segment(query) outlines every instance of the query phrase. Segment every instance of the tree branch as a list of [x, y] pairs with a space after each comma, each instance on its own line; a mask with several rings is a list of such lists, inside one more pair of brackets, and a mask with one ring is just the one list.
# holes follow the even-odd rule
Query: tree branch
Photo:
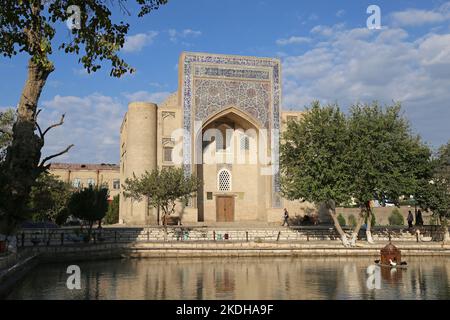
[[59, 156], [68, 152], [74, 145], [75, 144], [72, 144], [67, 147], [67, 148], [60, 152], [53, 155], [47, 157], [42, 160], [39, 166], [40, 168], [44, 167], [45, 162], [49, 160]]
[[40, 127], [38, 123], [36, 122], [35, 121], [36, 125], [36, 126], [39, 132], [40, 138], [42, 142], [43, 145], [44, 143], [44, 136]]
[[36, 122], [39, 115], [42, 110], [43, 109], [38, 109], [35, 115], [35, 120]]
[[64, 113], [61, 117], [61, 118], [59, 122], [54, 124], [50, 126], [43, 132], [43, 135], [44, 137], [46, 133], [53, 128], [60, 126], [64, 123], [65, 114]]

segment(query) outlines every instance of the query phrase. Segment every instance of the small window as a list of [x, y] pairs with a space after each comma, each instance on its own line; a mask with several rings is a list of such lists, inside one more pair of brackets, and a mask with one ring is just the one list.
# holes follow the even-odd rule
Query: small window
[[173, 148], [171, 147], [165, 147], [163, 148], [164, 150], [164, 159], [162, 159], [166, 162], [172, 162], [172, 154]]
[[94, 187], [95, 185], [95, 180], [91, 178], [87, 179], [87, 186], [90, 187]]
[[76, 188], [80, 188], [81, 186], [81, 179], [77, 178], [75, 178], [72, 183], [72, 186]]
[[114, 179], [113, 182], [113, 189], [116, 190], [120, 189], [120, 180], [118, 179]]
[[231, 173], [227, 169], [223, 169], [219, 171], [218, 176], [218, 190], [221, 191], [230, 191], [231, 189]]
[[207, 192], [207, 200], [212, 200], [213, 198], [213, 193], [211, 192]]
[[240, 149], [243, 150], [249, 150], [250, 148], [250, 140], [249, 136], [245, 135], [242, 135], [240, 139]]

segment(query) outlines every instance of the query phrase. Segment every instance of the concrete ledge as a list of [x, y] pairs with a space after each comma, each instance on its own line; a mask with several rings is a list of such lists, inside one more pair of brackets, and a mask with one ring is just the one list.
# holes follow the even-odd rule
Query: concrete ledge
[[16, 261], [11, 267], [4, 269], [0, 272], [0, 299], [3, 299], [12, 289], [14, 285], [34, 267], [38, 264], [38, 254], [32, 254], [28, 255], [24, 255], [16, 256]]
[[[171, 242], [157, 242], [126, 244], [110, 244], [79, 246], [55, 247], [43, 247], [33, 248], [33, 252], [40, 255], [40, 260], [44, 260], [49, 262], [56, 261], [88, 260], [124, 258], [169, 257], [194, 257], [255, 256], [350, 256], [379, 256], [380, 250], [386, 243], [372, 245], [359, 243], [357, 247], [345, 248], [338, 242], [333, 241], [327, 242], [321, 241], [313, 243], [309, 242], [301, 243], [256, 243], [252, 242], [244, 243], [223, 242], [193, 243]], [[450, 245], [434, 244], [427, 244], [395, 243], [404, 256], [450, 256]]]

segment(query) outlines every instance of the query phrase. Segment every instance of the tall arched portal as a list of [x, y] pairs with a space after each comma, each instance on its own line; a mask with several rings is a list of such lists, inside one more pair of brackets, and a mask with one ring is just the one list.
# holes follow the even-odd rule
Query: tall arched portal
[[266, 139], [261, 143], [260, 136], [267, 133], [262, 130], [262, 126], [255, 118], [236, 108], [230, 107], [210, 117], [204, 124], [196, 137], [195, 150], [197, 176], [203, 183], [197, 198], [197, 205], [199, 221], [214, 222], [263, 221], [266, 217], [265, 193], [271, 188], [271, 178], [261, 174], [261, 160], [259, 156], [259, 152], [267, 154]]
[[[229, 208], [234, 200], [234, 215], [234, 220], [264, 220], [268, 213], [281, 207], [278, 165], [279, 161], [279, 138], [281, 93], [280, 62], [276, 59], [195, 53], [182, 53], [179, 65], [181, 69], [179, 99], [182, 103], [184, 135], [183, 140], [183, 166], [187, 174], [196, 173], [204, 179], [205, 184], [198, 194], [196, 204], [198, 212], [198, 221], [214, 221], [221, 220], [222, 214], [215, 209], [223, 203], [225, 208]], [[237, 166], [229, 163], [230, 154], [227, 150], [226, 141], [220, 148], [220, 141], [211, 142], [215, 147], [215, 157], [223, 158], [222, 164], [208, 165], [202, 150], [202, 157], [198, 157], [197, 140], [211, 127], [225, 134], [228, 130], [237, 133], [238, 129], [254, 128], [259, 137], [263, 136], [266, 144], [267, 154], [258, 154], [257, 163]], [[211, 186], [217, 186], [217, 173], [221, 166], [225, 167], [232, 165], [233, 190], [222, 196], [232, 198], [223, 199], [213, 193], [217, 191]], [[242, 136], [234, 135], [236, 145], [239, 138], [244, 147], [249, 147], [249, 138]], [[236, 182], [236, 177], [247, 177], [245, 187]], [[261, 159], [267, 168], [261, 169]]]

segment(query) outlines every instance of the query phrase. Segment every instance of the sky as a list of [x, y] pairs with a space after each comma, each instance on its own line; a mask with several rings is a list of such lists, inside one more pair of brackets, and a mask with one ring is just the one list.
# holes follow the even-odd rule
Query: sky
[[[119, 79], [110, 77], [108, 64], [94, 74], [86, 74], [75, 56], [56, 51], [51, 58], [56, 68], [49, 78], [38, 105], [42, 110], [39, 119], [42, 127], [58, 121], [62, 113], [66, 114], [65, 123], [48, 134], [43, 152], [43, 156], [61, 151], [69, 144], [76, 144], [68, 153], [54, 161], [86, 163], [118, 163], [120, 126], [129, 102], [134, 101], [162, 102], [169, 94], [177, 90], [178, 58], [182, 51], [246, 55], [278, 58], [282, 61], [283, 110], [302, 110], [316, 100], [326, 103], [338, 103], [344, 111], [353, 103], [368, 103], [376, 100], [382, 104], [390, 104], [394, 101], [401, 102], [406, 117], [410, 120], [413, 130], [431, 146], [436, 147], [450, 140], [450, 2], [435, 0], [358, 1], [354, 0], [329, 1], [271, 0], [169, 0], [168, 4], [142, 18], [137, 18], [137, 8], [132, 5], [128, 8], [132, 16], [125, 16], [116, 8], [112, 8], [115, 17], [130, 23], [130, 31], [120, 55], [138, 71]], [[26, 78], [27, 56], [23, 54], [11, 58], [0, 57], [0, 110], [16, 106]], [[372, 15], [366, 11], [370, 5], [378, 5], [381, 11], [381, 29], [368, 29], [366, 20]], [[68, 39], [68, 29], [63, 25], [58, 27], [57, 39]]]

